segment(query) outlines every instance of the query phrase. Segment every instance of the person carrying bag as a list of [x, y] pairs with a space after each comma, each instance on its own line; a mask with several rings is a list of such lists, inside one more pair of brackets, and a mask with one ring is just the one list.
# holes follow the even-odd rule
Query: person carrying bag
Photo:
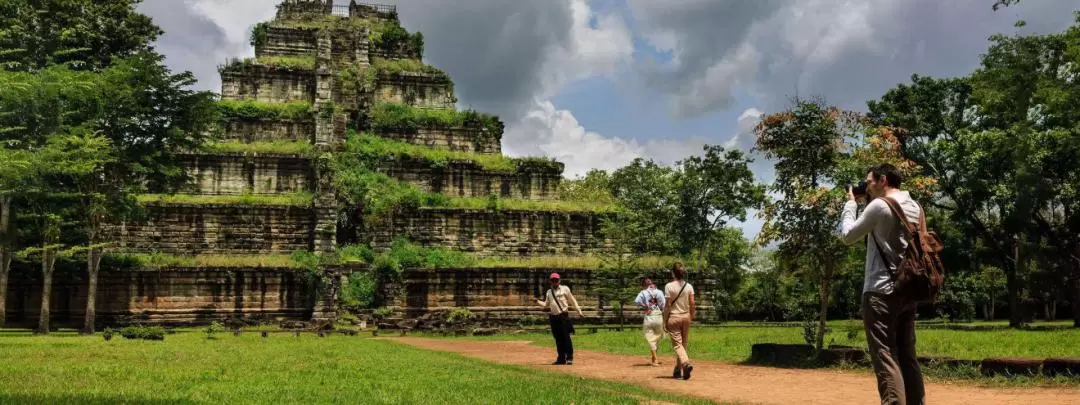
[[674, 281], [668, 283], [664, 289], [667, 300], [667, 304], [664, 309], [664, 329], [670, 335], [673, 347], [676, 354], [676, 363], [673, 373], [673, 378], [689, 379], [693, 366], [690, 362], [687, 352], [689, 330], [696, 311], [694, 299], [694, 287], [685, 281], [685, 271], [682, 263], [678, 262], [672, 266], [672, 274]]
[[551, 287], [544, 296], [544, 300], [536, 300], [539, 305], [547, 307], [549, 311], [549, 319], [552, 333], [557, 349], [557, 360], [551, 364], [558, 365], [573, 365], [573, 347], [570, 335], [576, 332], [568, 311], [567, 298], [572, 303], [579, 316], [583, 316], [582, 312], [578, 303], [568, 287], [560, 284], [560, 276], [556, 273], [552, 273], [549, 278]]

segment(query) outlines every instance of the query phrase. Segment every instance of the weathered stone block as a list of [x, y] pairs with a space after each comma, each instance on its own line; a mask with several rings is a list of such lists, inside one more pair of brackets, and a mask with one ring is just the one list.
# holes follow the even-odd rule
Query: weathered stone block
[[[142, 323], [178, 325], [208, 324], [212, 321], [229, 318], [252, 319], [302, 319], [310, 314], [312, 292], [294, 269], [174, 269], [154, 271], [127, 271], [103, 267], [99, 279], [96, 311], [100, 325], [124, 324], [137, 321]], [[36, 325], [41, 301], [41, 283], [37, 268], [19, 268], [13, 275], [7, 300], [9, 323], [15, 325]], [[64, 326], [80, 326], [84, 317], [87, 291], [86, 276], [80, 273], [75, 277], [55, 277], [53, 286], [51, 304], [51, 314], [53, 323]]]
[[558, 187], [561, 180], [561, 170], [508, 172], [491, 171], [469, 161], [450, 161], [445, 166], [435, 167], [427, 160], [402, 158], [380, 163], [379, 169], [392, 177], [418, 187], [426, 191], [454, 196], [473, 197], [484, 197], [494, 194], [502, 197], [535, 200], [558, 200]]
[[394, 74], [380, 74], [375, 95], [375, 102], [391, 102], [410, 105], [416, 107], [442, 109], [453, 109], [457, 101], [453, 89], [453, 85], [447, 78], [435, 75], [406, 72]]
[[308, 102], [314, 102], [316, 81], [314, 71], [292, 70], [282, 69], [270, 66], [256, 65], [226, 69], [221, 72], [223, 100], [255, 100], [266, 102], [284, 103], [301, 101]]
[[266, 42], [262, 44], [257, 45], [255, 51], [257, 56], [310, 56], [315, 54], [316, 50], [316, 37], [317, 29], [311, 28], [281, 27], [269, 26], [266, 32]]
[[244, 120], [234, 119], [223, 122], [224, 140], [237, 140], [245, 142], [292, 141], [312, 141], [315, 129], [314, 120], [297, 121], [281, 120]]
[[225, 253], [288, 253], [309, 248], [314, 219], [311, 208], [275, 206], [221, 205], [148, 204], [146, 221], [127, 221], [109, 227], [109, 237], [117, 242], [116, 250], [136, 252], [160, 252], [176, 254]]
[[490, 133], [474, 128], [423, 128], [414, 133], [396, 132], [387, 133], [379, 135], [389, 138], [399, 140], [413, 144], [454, 151], [488, 154], [501, 154], [501, 133]]
[[[583, 269], [503, 268], [463, 268], [459, 269], [407, 269], [403, 275], [405, 294], [404, 301], [394, 302], [395, 306], [402, 308], [409, 318], [421, 318], [454, 308], [467, 308], [481, 321], [493, 323], [518, 323], [523, 317], [542, 318], [541, 322], [546, 322], [546, 311], [534, 302], [549, 287], [548, 276], [553, 272], [557, 272], [562, 276], [563, 284], [570, 287], [590, 322], [609, 322], [617, 319], [617, 312], [608, 307], [602, 309], [597, 291], [602, 275], [595, 271]], [[709, 320], [714, 310], [708, 295], [701, 293], [696, 296], [699, 322]], [[623, 313], [624, 322], [632, 324], [641, 322], [643, 314], [637, 307], [627, 306]], [[695, 289], [703, 292], [713, 289], [715, 282], [711, 279], [699, 279], [694, 282]], [[663, 273], [658, 268], [655, 273]]]
[[185, 192], [215, 195], [231, 195], [248, 193], [255, 194], [281, 194], [313, 190], [311, 160], [305, 157], [286, 155], [266, 155], [231, 153], [202, 153], [183, 155], [187, 173], [192, 178], [185, 188]]
[[447, 248], [469, 252], [481, 256], [503, 255], [512, 256], [555, 255], [577, 255], [610, 251], [612, 243], [601, 235], [601, 214], [522, 211], [499, 211], [433, 208], [423, 208], [414, 210], [403, 210], [386, 215], [380, 220], [365, 221], [365, 234], [376, 249], [387, 249], [396, 237], [409, 237], [412, 242], [425, 246]]

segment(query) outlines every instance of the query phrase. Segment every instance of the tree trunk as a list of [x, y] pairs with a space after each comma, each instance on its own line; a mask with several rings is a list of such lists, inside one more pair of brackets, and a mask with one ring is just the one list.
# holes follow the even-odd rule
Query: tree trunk
[[0, 328], [6, 323], [6, 295], [8, 283], [8, 278], [12, 256], [12, 236], [10, 230], [10, 220], [11, 195], [0, 195]]
[[1074, 328], [1080, 328], [1080, 277], [1079, 279], [1074, 280], [1072, 305], [1074, 322]]
[[815, 340], [815, 348], [817, 352], [823, 350], [829, 300], [831, 288], [831, 280], [833, 269], [831, 263], [825, 265], [825, 273], [820, 284], [819, 291], [820, 297], [820, 308], [818, 328]]
[[50, 330], [50, 303], [53, 271], [56, 259], [56, 248], [46, 248], [43, 252], [42, 266], [43, 276], [42, 299], [39, 320], [38, 333], [43, 334], [48, 334]]
[[95, 333], [96, 312], [96, 297], [98, 281], [98, 276], [102, 254], [101, 248], [91, 248], [88, 254], [88, 277], [87, 304], [84, 323], [83, 333], [87, 334], [91, 334]]
[[8, 285], [8, 279], [10, 268], [11, 257], [10, 248], [7, 246], [0, 246], [0, 328], [6, 323], [6, 293]]
[[1009, 326], [1012, 328], [1020, 328], [1023, 323], [1022, 307], [1019, 302], [1019, 274], [1021, 263], [1020, 240], [1017, 238], [1014, 242], [1012, 263], [1011, 267], [1008, 260], [1005, 261], [1005, 267], [1007, 279], [1008, 301], [1010, 314], [1009, 315]]
[[1051, 300], [1049, 304], [1048, 317], [1047, 321], [1056, 321], [1057, 302], [1056, 298], [1055, 300]]

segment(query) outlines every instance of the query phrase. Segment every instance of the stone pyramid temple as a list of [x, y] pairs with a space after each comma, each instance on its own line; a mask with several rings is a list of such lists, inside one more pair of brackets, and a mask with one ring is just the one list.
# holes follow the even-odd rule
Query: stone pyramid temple
[[[423, 62], [424, 36], [401, 27], [395, 6], [363, 4], [334, 5], [332, 0], [283, 0], [274, 19], [253, 27], [254, 58], [234, 59], [220, 66], [222, 119], [205, 148], [182, 153], [190, 182], [180, 189], [139, 197], [146, 214], [112, 226], [113, 253], [143, 257], [134, 264], [104, 263], [95, 300], [98, 323], [205, 324], [217, 319], [272, 320], [329, 319], [340, 311], [337, 295], [352, 273], [371, 271], [366, 265], [316, 265], [308, 272], [298, 269], [296, 254], [323, 255], [360, 245], [377, 255], [403, 239], [414, 246], [462, 252], [478, 259], [555, 259], [609, 253], [613, 246], [600, 229], [605, 210], [558, 201], [563, 164], [544, 158], [511, 158], [501, 155], [502, 122], [496, 117], [473, 111], [458, 111], [453, 82], [447, 74]], [[535, 264], [436, 269], [404, 268], [395, 286], [379, 286], [388, 294], [377, 304], [399, 321], [453, 308], [466, 308], [483, 319], [515, 321], [523, 317], [544, 315], [534, 300], [546, 287], [550, 268]], [[54, 280], [50, 307], [54, 324], [78, 324], [86, 308], [87, 279], [78, 272]], [[7, 305], [9, 323], [35, 323], [40, 309], [42, 285], [31, 272], [10, 284]], [[592, 269], [568, 270], [558, 267], [590, 317], [610, 317], [591, 290], [597, 281]], [[313, 274], [324, 279], [321, 287], [311, 281]]]

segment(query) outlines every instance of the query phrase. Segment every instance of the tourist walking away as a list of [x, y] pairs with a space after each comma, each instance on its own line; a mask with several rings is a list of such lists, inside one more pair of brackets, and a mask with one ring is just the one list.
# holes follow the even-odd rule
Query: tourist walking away
[[[848, 199], [842, 210], [842, 237], [845, 243], [851, 244], [864, 239], [867, 247], [862, 302], [863, 320], [870, 355], [876, 377], [881, 403], [892, 405], [923, 404], [925, 395], [922, 375], [916, 354], [915, 315], [918, 303], [932, 299], [941, 284], [940, 262], [931, 263], [939, 258], [933, 255], [940, 251], [940, 241], [926, 229], [924, 211], [908, 192], [899, 189], [902, 179], [899, 169], [889, 164], [881, 164], [868, 168], [864, 192], [861, 187], [848, 187]], [[857, 216], [858, 198], [869, 200], [861, 214]]]
[[657, 356], [658, 341], [662, 340], [664, 334], [663, 313], [666, 300], [663, 292], [656, 288], [651, 279], [646, 278], [642, 284], [644, 289], [639, 293], [635, 299], [635, 303], [642, 307], [644, 312], [643, 323], [643, 330], [645, 339], [649, 346], [651, 354], [651, 366], [660, 366]]
[[694, 287], [685, 281], [685, 271], [682, 263], [678, 262], [673, 265], [672, 270], [673, 281], [666, 284], [664, 290], [666, 297], [666, 305], [664, 311], [664, 322], [665, 328], [671, 338], [673, 348], [676, 354], [676, 362], [673, 374], [673, 378], [689, 379], [693, 368], [687, 353], [689, 329], [696, 312], [694, 297]]
[[573, 361], [573, 347], [570, 335], [574, 332], [573, 323], [569, 316], [569, 303], [572, 303], [579, 316], [583, 315], [578, 303], [568, 287], [560, 284], [560, 277], [558, 273], [552, 273], [549, 278], [551, 287], [545, 294], [543, 300], [536, 300], [540, 305], [548, 307], [550, 325], [557, 349], [557, 358], [553, 365], [571, 365]]

